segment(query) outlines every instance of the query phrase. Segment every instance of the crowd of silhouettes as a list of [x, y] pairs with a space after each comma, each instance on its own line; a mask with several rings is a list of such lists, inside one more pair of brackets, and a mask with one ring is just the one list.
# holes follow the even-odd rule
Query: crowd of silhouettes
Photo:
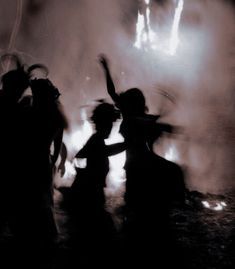
[[[130, 264], [148, 265], [157, 264], [164, 254], [171, 253], [172, 243], [169, 225], [170, 209], [174, 202], [183, 205], [185, 192], [184, 179], [182, 169], [177, 165], [157, 155], [153, 150], [153, 144], [164, 132], [173, 133], [177, 131], [177, 127], [160, 122], [161, 115], [147, 114], [148, 110], [143, 92], [137, 88], [132, 88], [118, 94], [115, 89], [107, 58], [103, 55], [99, 58], [107, 83], [107, 91], [113, 101], [113, 105], [101, 100], [95, 108], [90, 119], [95, 127], [95, 132], [74, 158], [86, 158], [86, 167], [82, 169], [77, 169], [77, 175], [65, 198], [68, 200], [67, 209], [70, 219], [70, 226], [73, 245], [84, 255], [95, 255], [101, 259], [105, 259], [102, 252], [111, 253], [110, 248], [114, 245], [115, 231], [111, 216], [106, 210], [104, 189], [106, 185], [106, 178], [109, 171], [109, 157], [126, 150], [126, 162], [124, 167], [126, 174], [125, 206], [123, 212], [123, 227], [122, 231], [124, 239], [122, 254], [123, 258]], [[16, 68], [2, 75], [2, 89], [0, 93], [0, 122], [1, 126], [0, 139], [0, 163], [2, 175], [0, 193], [0, 199], [1, 231], [7, 226], [15, 238], [18, 244], [30, 248], [39, 248], [50, 250], [55, 246], [58, 233], [54, 216], [53, 187], [53, 180], [56, 162], [61, 154], [61, 161], [58, 167], [62, 177], [65, 173], [65, 163], [67, 155], [66, 146], [63, 142], [63, 133], [68, 125], [59, 100], [60, 95], [59, 91], [47, 77], [49, 72], [45, 66], [38, 64], [26, 68], [17, 55], [4, 55], [2, 59], [7, 58], [16, 63]], [[120, 132], [125, 142], [106, 145], [105, 141], [110, 135], [114, 122], [121, 118]], [[46, 77], [32, 77], [35, 69], [41, 70]], [[156, 250], [160, 247], [161, 251], [156, 254]], [[101, 249], [102, 242], [106, 247]], [[29, 90], [30, 94], [26, 95]]]

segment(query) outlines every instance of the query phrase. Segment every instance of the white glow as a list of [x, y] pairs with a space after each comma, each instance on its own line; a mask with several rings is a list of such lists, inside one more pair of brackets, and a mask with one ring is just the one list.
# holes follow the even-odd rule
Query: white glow
[[221, 202], [220, 202], [223, 207], [226, 207], [227, 205], [227, 203], [223, 201]]
[[179, 26], [183, 9], [184, 4], [184, 0], [179, 0], [177, 6], [175, 10], [172, 26], [170, 34], [170, 38], [165, 40], [157, 40], [157, 34], [153, 30], [150, 23], [150, 15], [151, 11], [149, 5], [150, 1], [145, 0], [146, 5], [147, 5], [145, 13], [142, 15], [138, 12], [136, 27], [136, 40], [134, 46], [139, 49], [142, 49], [146, 51], [152, 50], [153, 51], [159, 51], [162, 53], [173, 56], [176, 52], [177, 48], [179, 44]]
[[217, 202], [215, 208], [214, 206], [213, 210], [218, 211], [224, 210], [223, 209], [223, 205], [222, 207], [221, 203]]
[[203, 206], [206, 208], [210, 208], [210, 204], [206, 201], [202, 201]]
[[143, 40], [144, 38], [143, 39], [144, 31], [144, 15], [141, 15], [138, 11], [138, 15], [136, 27], [136, 40], [134, 45], [136, 48], [141, 49]]
[[182, 12], [183, 10], [184, 2], [183, 0], [179, 0], [175, 12], [172, 28], [171, 33], [170, 44], [169, 49], [169, 53], [170, 55], [174, 55], [176, 52], [179, 42], [179, 35], [178, 37], [179, 25], [180, 21]]
[[164, 158], [168, 160], [173, 162], [177, 160], [178, 156], [176, 148], [174, 146], [170, 146], [167, 150], [164, 155]]
[[63, 177], [63, 178], [67, 178], [73, 176], [77, 175], [76, 174], [76, 172], [75, 167], [73, 163], [67, 160], [66, 159], [65, 166], [65, 173]]
[[214, 202], [212, 206], [208, 201], [202, 201], [203, 206], [206, 208], [216, 211], [222, 211], [227, 205], [224, 201], [220, 201], [215, 203], [215, 204], [214, 206]]
[[77, 151], [83, 147], [89, 138], [92, 134], [93, 133], [93, 129], [91, 123], [87, 120], [85, 120], [80, 128], [73, 132], [70, 139], [71, 139], [71, 141], [73, 149]]
[[[126, 151], [124, 151], [120, 153], [109, 157], [109, 161], [110, 169], [107, 178], [113, 185], [118, 188], [120, 184], [124, 182], [126, 178], [125, 173], [124, 166], [126, 159]], [[105, 144], [108, 145], [116, 143], [123, 142], [124, 140], [123, 136], [118, 132], [119, 128], [121, 122], [117, 122], [114, 126], [110, 135], [108, 139], [105, 140]]]

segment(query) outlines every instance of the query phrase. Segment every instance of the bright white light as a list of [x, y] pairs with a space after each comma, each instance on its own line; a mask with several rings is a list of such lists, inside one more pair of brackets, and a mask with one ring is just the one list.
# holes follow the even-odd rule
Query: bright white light
[[202, 201], [203, 206], [206, 208], [216, 211], [222, 211], [227, 205], [224, 201], [220, 201], [215, 203], [217, 205], [212, 205], [207, 201]]
[[164, 155], [164, 158], [168, 160], [173, 162], [177, 160], [178, 156], [176, 148], [174, 146], [170, 146], [167, 150]]
[[136, 40], [134, 46], [139, 49], [141, 49], [143, 40], [144, 30], [144, 15], [141, 15], [138, 11], [138, 15], [136, 27]]
[[220, 202], [217, 202], [215, 208], [214, 206], [213, 210], [218, 211], [224, 210], [223, 209], [223, 207]]
[[[126, 179], [125, 173], [124, 166], [126, 159], [126, 151], [124, 151], [120, 153], [109, 157], [109, 163], [110, 169], [107, 178], [110, 182], [118, 188], [121, 183]], [[118, 132], [119, 128], [121, 122], [117, 122], [114, 126], [111, 133], [109, 138], [105, 140], [105, 145], [110, 145], [116, 143], [123, 142], [124, 140], [123, 136]]]
[[178, 37], [179, 25], [180, 21], [182, 12], [183, 10], [184, 2], [183, 0], [179, 0], [175, 12], [172, 28], [171, 33], [170, 43], [169, 50], [169, 54], [173, 56], [176, 52], [179, 42], [179, 35]]
[[71, 139], [71, 141], [73, 149], [77, 151], [81, 149], [85, 144], [89, 138], [92, 134], [93, 133], [93, 129], [91, 123], [87, 120], [85, 120], [80, 128], [73, 132], [70, 139]]
[[184, 4], [184, 0], [179, 0], [176, 9], [175, 7], [175, 12], [173, 21], [169, 40], [158, 40], [157, 35], [153, 30], [150, 23], [150, 14], [151, 12], [149, 4], [150, 2], [149, 0], [145, 0], [145, 4], [147, 5], [146, 9], [145, 14], [142, 15], [138, 12], [136, 27], [136, 40], [134, 46], [139, 49], [142, 49], [146, 51], [152, 50], [153, 51], [160, 51], [160, 52], [171, 56], [175, 55], [177, 48], [179, 44], [179, 26], [183, 9]]
[[226, 207], [227, 205], [227, 203], [223, 201], [221, 202], [220, 202], [223, 207]]
[[210, 203], [209, 205], [208, 201], [202, 201], [203, 206], [206, 208], [210, 208]]

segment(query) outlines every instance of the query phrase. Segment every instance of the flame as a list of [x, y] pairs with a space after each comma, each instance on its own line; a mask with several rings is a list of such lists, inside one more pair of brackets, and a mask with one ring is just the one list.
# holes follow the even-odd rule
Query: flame
[[[108, 183], [116, 189], [120, 186], [125, 179], [125, 173], [123, 168], [126, 160], [126, 154], [127, 153], [123, 152], [116, 155], [109, 157], [109, 174], [107, 175], [107, 179]], [[81, 149], [89, 139], [93, 132], [92, 124], [87, 120], [85, 118], [83, 125], [72, 134], [71, 139], [72, 147], [77, 151]], [[86, 167], [86, 159], [79, 158], [72, 162], [66, 161], [66, 172], [63, 178], [74, 174], [75, 167], [84, 168]], [[117, 122], [114, 126], [108, 139], [104, 140], [106, 145], [112, 144], [125, 141], [124, 139], [118, 131], [119, 130], [120, 122]]]
[[215, 211], [222, 211], [226, 206], [227, 208], [227, 203], [223, 201], [218, 201], [214, 204], [216, 205], [212, 205], [207, 201], [203, 201], [200, 203], [202, 203], [204, 207]]
[[171, 34], [170, 43], [169, 54], [171, 55], [175, 55], [179, 42], [179, 33], [178, 35], [179, 30], [179, 26], [183, 9], [184, 4], [184, 0], [179, 0], [178, 3], [177, 8], [176, 6], [175, 13], [172, 27]]
[[138, 12], [136, 27], [136, 39], [134, 45], [137, 49], [143, 49], [146, 51], [152, 50], [154, 51], [158, 50], [172, 56], [175, 55], [177, 48], [179, 44], [179, 26], [184, 5], [184, 0], [179, 0], [176, 8], [175, 9], [174, 17], [169, 40], [167, 46], [164, 39], [161, 43], [157, 38], [157, 34], [153, 30], [150, 23], [150, 0], [145, 0], [146, 10], [144, 14], [142, 15]]
[[[126, 151], [124, 151], [120, 153], [109, 157], [109, 161], [110, 169], [108, 174], [107, 177], [108, 184], [110, 188], [114, 187], [114, 191], [121, 186], [121, 184], [125, 181], [126, 177], [124, 167], [124, 165], [126, 161]], [[123, 136], [118, 132], [119, 128], [121, 122], [117, 122], [114, 126], [111, 133], [109, 138], [105, 140], [105, 144], [108, 145], [120, 142], [123, 142], [124, 140]]]
[[150, 47], [152, 50], [156, 49], [156, 47], [155, 42], [156, 44], [156, 33], [152, 30], [150, 22], [150, 10], [149, 3], [150, 5], [150, 0], [145, 0], [145, 4], [147, 5], [145, 14], [143, 15], [140, 14], [138, 10], [138, 14], [136, 28], [136, 40], [134, 44], [135, 47], [139, 49], [144, 48], [144, 50], [148, 51]]

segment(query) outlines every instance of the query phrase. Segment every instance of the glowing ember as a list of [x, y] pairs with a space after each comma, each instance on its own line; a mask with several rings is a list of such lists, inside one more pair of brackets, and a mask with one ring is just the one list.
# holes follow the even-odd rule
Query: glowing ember
[[221, 211], [227, 206], [226, 202], [222, 201], [220, 201], [213, 203], [213, 205], [207, 201], [202, 201], [203, 206], [206, 208], [216, 211]]

